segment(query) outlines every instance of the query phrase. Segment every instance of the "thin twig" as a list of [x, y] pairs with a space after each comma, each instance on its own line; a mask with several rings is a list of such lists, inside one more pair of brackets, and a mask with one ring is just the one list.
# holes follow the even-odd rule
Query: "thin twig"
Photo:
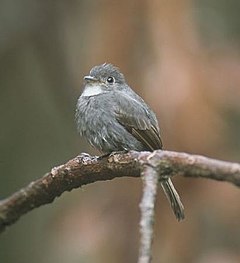
[[143, 194], [142, 199], [140, 205], [141, 214], [140, 227], [140, 233], [141, 235], [140, 239], [140, 243], [138, 263], [150, 263], [152, 256], [151, 250], [153, 238], [154, 213], [154, 211], [158, 185], [158, 178], [159, 176], [156, 167], [147, 164], [143, 167], [141, 175], [143, 182]]

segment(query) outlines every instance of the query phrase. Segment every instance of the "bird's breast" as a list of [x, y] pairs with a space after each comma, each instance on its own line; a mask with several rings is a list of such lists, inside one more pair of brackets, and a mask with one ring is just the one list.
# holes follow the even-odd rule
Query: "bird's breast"
[[95, 96], [89, 97], [81, 96], [78, 101], [77, 109], [76, 114], [76, 118], [80, 134], [84, 135], [87, 131], [91, 131], [94, 133], [99, 130], [104, 126], [108, 126], [113, 119], [113, 115], [112, 117], [113, 112], [111, 106], [108, 99], [101, 95], [99, 96]]

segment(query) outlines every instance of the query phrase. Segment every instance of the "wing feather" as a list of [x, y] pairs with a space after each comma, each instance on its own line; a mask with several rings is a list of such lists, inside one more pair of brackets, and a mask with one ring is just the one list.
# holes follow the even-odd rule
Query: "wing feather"
[[[129, 96], [123, 97], [127, 95], [121, 94], [122, 97], [118, 97], [119, 104], [115, 111], [116, 117], [120, 124], [138, 140], [143, 144], [146, 149], [151, 151], [162, 148], [162, 142], [160, 136], [158, 124], [157, 120], [155, 115], [144, 101], [139, 97], [136, 99]], [[137, 95], [134, 93], [135, 97]]]
[[[145, 149], [152, 151], [158, 149], [162, 149], [162, 142], [160, 136], [158, 124], [155, 114], [151, 110], [140, 97], [137, 97], [137, 100], [130, 98], [129, 96], [125, 99], [123, 94], [123, 98], [117, 98], [120, 104], [115, 110], [116, 117], [120, 124], [138, 140], [144, 145]], [[166, 180], [161, 181], [161, 184], [166, 195], [171, 205], [173, 211], [175, 215], [178, 220], [182, 220], [184, 217], [184, 208], [182, 204], [179, 196], [172, 183], [170, 177]]]

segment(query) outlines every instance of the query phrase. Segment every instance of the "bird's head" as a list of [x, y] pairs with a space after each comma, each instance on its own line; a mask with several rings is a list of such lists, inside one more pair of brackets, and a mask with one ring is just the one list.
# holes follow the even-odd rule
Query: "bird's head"
[[82, 94], [82, 96], [93, 96], [112, 91], [115, 89], [120, 89], [124, 87], [125, 85], [125, 81], [124, 76], [119, 70], [119, 69], [111, 64], [110, 64], [105, 63], [100, 65], [93, 67], [90, 71], [89, 75], [85, 76], [84, 79], [85, 83], [84, 90]]

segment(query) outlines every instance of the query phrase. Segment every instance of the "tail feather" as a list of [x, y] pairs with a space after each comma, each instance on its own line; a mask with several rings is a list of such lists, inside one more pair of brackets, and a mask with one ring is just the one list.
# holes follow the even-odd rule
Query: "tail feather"
[[184, 218], [184, 207], [176, 190], [170, 178], [168, 179], [160, 182], [165, 194], [171, 205], [171, 207], [178, 221], [183, 220]]

